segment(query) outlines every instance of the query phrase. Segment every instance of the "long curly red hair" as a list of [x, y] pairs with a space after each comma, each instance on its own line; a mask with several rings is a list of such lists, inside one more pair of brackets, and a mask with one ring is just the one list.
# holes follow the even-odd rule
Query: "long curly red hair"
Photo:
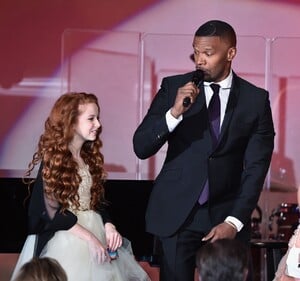
[[[100, 109], [97, 97], [93, 94], [81, 92], [78, 93], [72, 92], [63, 95], [56, 101], [45, 123], [44, 132], [40, 137], [37, 150], [34, 154], [32, 160], [29, 164], [26, 176], [29, 176], [35, 165], [42, 162], [43, 166], [42, 175], [47, 196], [58, 201], [61, 206], [62, 212], [68, 208], [70, 203], [74, 206], [79, 207], [79, 203], [78, 188], [81, 181], [81, 177], [78, 173], [78, 164], [73, 158], [68, 146], [72, 140], [74, 135], [74, 129], [80, 115], [79, 106], [89, 103], [95, 103], [100, 114]], [[102, 147], [102, 142], [99, 136], [102, 130], [100, 126], [96, 139], [93, 141], [86, 141], [82, 147], [80, 153], [82, 158], [89, 168], [92, 177], [91, 198], [90, 209], [97, 210], [101, 204], [105, 202], [103, 184], [106, 177], [106, 173], [103, 167], [104, 162], [104, 158], [100, 150]]]

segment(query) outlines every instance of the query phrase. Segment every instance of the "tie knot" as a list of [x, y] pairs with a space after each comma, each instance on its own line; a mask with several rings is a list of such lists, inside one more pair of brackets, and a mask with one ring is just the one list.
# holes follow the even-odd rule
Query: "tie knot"
[[215, 93], [219, 93], [219, 91], [220, 85], [218, 84], [212, 83], [214, 84], [210, 84], [210, 86], [212, 89], [214, 93], [215, 95]]

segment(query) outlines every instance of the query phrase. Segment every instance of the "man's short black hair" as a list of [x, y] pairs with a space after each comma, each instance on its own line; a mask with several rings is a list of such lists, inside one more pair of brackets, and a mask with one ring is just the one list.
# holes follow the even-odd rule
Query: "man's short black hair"
[[227, 23], [223, 21], [217, 20], [211, 20], [201, 25], [195, 33], [195, 36], [204, 37], [218, 36], [229, 43], [231, 47], [236, 47], [236, 34], [232, 26]]
[[202, 281], [244, 281], [248, 270], [249, 252], [245, 244], [237, 240], [225, 239], [220, 239], [213, 242], [209, 242], [200, 248], [197, 253], [196, 258], [196, 264]]

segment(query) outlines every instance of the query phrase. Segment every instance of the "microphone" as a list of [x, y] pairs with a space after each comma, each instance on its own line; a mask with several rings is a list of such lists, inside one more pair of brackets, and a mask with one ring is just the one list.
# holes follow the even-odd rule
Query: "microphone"
[[[194, 72], [192, 79], [192, 81], [198, 88], [200, 84], [202, 81], [203, 83], [204, 78], [204, 74], [202, 70], [198, 69]], [[190, 97], [185, 97], [183, 101], [183, 105], [184, 107], [188, 107], [191, 103], [191, 101]]]

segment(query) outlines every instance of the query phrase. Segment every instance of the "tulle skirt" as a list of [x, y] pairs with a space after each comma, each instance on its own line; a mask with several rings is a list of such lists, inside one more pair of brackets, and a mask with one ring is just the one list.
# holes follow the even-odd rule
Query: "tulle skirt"
[[[288, 244], [288, 248], [286, 253], [285, 254], [281, 259], [278, 265], [273, 281], [286, 281], [291, 280], [296, 281], [300, 281], [300, 278], [297, 277], [300, 275], [300, 269], [298, 268], [296, 269], [297, 273], [296, 275], [292, 274], [290, 275], [288, 271], [287, 266], [288, 256], [291, 249], [296, 243], [297, 235], [300, 235], [300, 226], [299, 224], [297, 228], [294, 232], [294, 233], [290, 239]], [[299, 262], [298, 258], [294, 260], [295, 264], [296, 268]]]
[[[136, 261], [132, 252], [130, 242], [124, 238], [123, 245], [122, 247], [118, 249], [118, 258], [109, 262], [105, 262], [99, 265], [91, 256], [87, 242], [74, 235], [67, 231], [58, 231], [42, 251], [41, 256], [51, 257], [57, 260], [62, 266], [66, 272], [68, 277], [68, 281], [149, 281], [150, 279], [146, 273]], [[93, 211], [81, 211], [77, 213], [78, 223], [90, 231], [105, 245], [105, 234], [103, 222], [101, 216]], [[33, 251], [31, 250], [25, 249], [27, 243], [25, 243], [16, 268], [21, 266], [23, 263], [20, 259], [27, 259]], [[28, 248], [33, 248], [31, 244]]]

